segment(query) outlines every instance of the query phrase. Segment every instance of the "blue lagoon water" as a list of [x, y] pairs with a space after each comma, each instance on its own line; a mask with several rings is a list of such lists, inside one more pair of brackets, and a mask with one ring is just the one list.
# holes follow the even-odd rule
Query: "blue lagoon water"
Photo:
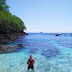
[[[64, 35], [60, 36], [51, 35], [48, 33], [29, 33], [29, 35], [23, 36], [19, 38], [15, 41], [9, 44], [10, 45], [16, 45], [20, 43], [24, 44], [24, 48], [17, 52], [10, 53], [4, 54], [0, 54], [0, 72], [27, 72], [27, 60], [28, 60], [30, 55], [32, 55], [35, 61], [34, 68], [34, 72], [72, 72], [72, 36], [69, 35], [65, 36]], [[32, 72], [32, 70], [29, 70], [29, 72]]]

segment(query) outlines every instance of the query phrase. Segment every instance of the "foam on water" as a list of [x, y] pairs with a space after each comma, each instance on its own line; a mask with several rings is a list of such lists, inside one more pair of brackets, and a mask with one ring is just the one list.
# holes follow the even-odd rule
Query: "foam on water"
[[[65, 40], [66, 45], [67, 43], [67, 42], [71, 44], [72, 38], [70, 37], [62, 36], [64, 37], [60, 36], [58, 37], [47, 35], [49, 34], [31, 34], [27, 36], [24, 36], [15, 41], [11, 43], [11, 45], [15, 45], [19, 43], [23, 43], [25, 46], [26, 47], [19, 52], [15, 52], [6, 54], [0, 54], [0, 72], [27, 72], [27, 61], [29, 58], [29, 57], [31, 53], [35, 61], [34, 67], [34, 72], [68, 72], [72, 72], [72, 48], [69, 47], [69, 49], [67, 44], [67, 46], [62, 44], [64, 44], [64, 38]], [[32, 70], [29, 70], [28, 72], [33, 72]], [[63, 43], [60, 42], [63, 40]]]

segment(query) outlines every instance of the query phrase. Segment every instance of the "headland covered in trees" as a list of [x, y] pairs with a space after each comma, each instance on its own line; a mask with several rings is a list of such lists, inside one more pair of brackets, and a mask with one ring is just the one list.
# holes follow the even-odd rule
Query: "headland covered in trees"
[[9, 43], [16, 39], [20, 36], [25, 35], [27, 35], [27, 33], [23, 32], [26, 28], [26, 26], [25, 26], [23, 21], [18, 17], [14, 15], [12, 15], [9, 11], [9, 7], [6, 3], [6, 0], [0, 0], [0, 44], [4, 44], [2, 43], [6, 44], [4, 43]]

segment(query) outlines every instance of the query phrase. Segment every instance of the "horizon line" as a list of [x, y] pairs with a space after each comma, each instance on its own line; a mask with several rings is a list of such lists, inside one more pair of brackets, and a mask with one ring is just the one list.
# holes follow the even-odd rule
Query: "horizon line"
[[45, 32], [41, 31], [37, 32], [39, 31], [36, 32], [32, 31], [34, 32], [30, 31], [32, 32], [25, 30], [24, 31], [24, 32], [31, 33], [41, 33], [39, 32], [46, 33], [72, 33], [72, 32], [66, 31], [68, 32], [63, 31], [63, 32], [58, 31], [60, 32], [55, 32], [57, 31], [53, 32], [52, 31], [50, 32], [46, 32], [44, 31]]

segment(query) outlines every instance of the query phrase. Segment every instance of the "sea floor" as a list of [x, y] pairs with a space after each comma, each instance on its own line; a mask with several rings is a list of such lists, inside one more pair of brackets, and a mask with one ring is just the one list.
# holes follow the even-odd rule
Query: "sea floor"
[[[72, 48], [69, 48], [58, 44], [58, 42], [53, 40], [47, 40], [49, 41], [43, 40], [42, 42], [46, 44], [45, 45], [42, 49], [42, 44], [40, 48], [37, 47], [41, 44], [41, 43], [38, 45], [37, 46], [33, 44], [35, 44], [38, 43], [40, 40], [35, 41], [35, 43], [31, 40], [30, 40], [26, 43], [28, 44], [29, 42], [29, 47], [27, 44], [24, 49], [23, 49], [18, 52], [8, 53], [4, 54], [0, 54], [0, 72], [68, 72], [72, 72]], [[28, 71], [27, 70], [28, 64], [27, 66], [27, 61], [29, 58], [30, 54], [32, 55], [35, 61], [34, 67], [34, 71], [31, 70], [31, 69]], [[11, 44], [17, 43], [17, 41], [13, 43]], [[32, 45], [36, 46], [34, 47], [32, 47]], [[47, 43], [48, 41], [48, 44], [45, 43]], [[51, 48], [48, 47], [50, 46]], [[55, 47], [54, 49], [52, 48]]]

